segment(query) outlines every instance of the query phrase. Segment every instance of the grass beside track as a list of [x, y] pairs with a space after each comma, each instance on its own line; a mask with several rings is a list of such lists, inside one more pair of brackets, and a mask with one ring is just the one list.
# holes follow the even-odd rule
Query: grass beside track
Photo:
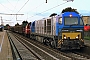
[[90, 37], [84, 37], [85, 40], [90, 40]]

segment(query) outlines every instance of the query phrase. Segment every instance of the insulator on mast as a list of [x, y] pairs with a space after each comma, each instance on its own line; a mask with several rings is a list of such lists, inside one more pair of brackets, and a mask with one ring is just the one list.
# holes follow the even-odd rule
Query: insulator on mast
[[46, 2], [47, 4], [47, 0], [46, 0]]

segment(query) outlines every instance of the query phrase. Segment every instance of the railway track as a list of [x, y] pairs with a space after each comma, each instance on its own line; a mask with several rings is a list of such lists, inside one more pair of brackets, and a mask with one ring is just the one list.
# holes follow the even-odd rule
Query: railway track
[[64, 52], [67, 54], [72, 57], [75, 57], [71, 59], [74, 60], [78, 60], [76, 59], [81, 60], [90, 60], [90, 57], [88, 55], [77, 52], [76, 51], [72, 52], [73, 51], [69, 52], [71, 51], [67, 52]]
[[[12, 34], [10, 34], [11, 37], [12, 38], [12, 40], [15, 46], [14, 46], [15, 48], [13, 50], [16, 50], [16, 52], [14, 52], [14, 53], [18, 52], [18, 54], [16, 55], [15, 56], [19, 55], [19, 57], [17, 59], [16, 58], [14, 60], [18, 60], [19, 59], [19, 60], [39, 60], [39, 58], [38, 57], [32, 54], [32, 52], [28, 50], [24, 45], [22, 45], [22, 43], [18, 41]], [[13, 51], [12, 52], [13, 52]], [[14, 57], [14, 56], [13, 57]]]
[[[57, 55], [56, 52], [52, 51], [49, 48], [48, 50], [43, 47], [41, 47], [39, 45], [36, 45], [37, 43], [35, 44], [35, 41], [34, 41], [34, 44], [32, 43], [33, 42], [32, 40], [29, 41], [27, 40], [28, 39], [22, 36], [20, 36], [20, 35], [18, 36], [17, 34], [16, 35], [15, 34], [14, 35], [19, 42], [21, 42], [28, 50], [33, 50], [35, 52], [34, 55], [37, 55], [39, 59], [40, 58], [39, 60], [60, 60], [61, 59], [61, 60], [65, 60], [68, 59], [68, 58], [62, 55], [59, 54]], [[50, 54], [50, 53], [53, 53], [53, 54]], [[30, 41], [32, 41], [31, 43]], [[23, 41], [23, 42], [22, 42]], [[46, 50], [47, 50], [47, 51]], [[54, 55], [53, 54], [54, 54]], [[56, 56], [55, 56], [56, 55]]]
[[63, 52], [59, 50], [48, 47], [50, 46], [43, 45], [43, 44], [33, 40], [27, 38], [17, 34], [13, 33], [13, 34], [18, 41], [22, 44], [31, 52], [33, 53], [31, 54], [34, 54], [38, 60], [90, 60], [89, 58], [90, 58], [90, 57], [87, 57], [88, 56], [81, 54], [83, 53], [71, 52]]

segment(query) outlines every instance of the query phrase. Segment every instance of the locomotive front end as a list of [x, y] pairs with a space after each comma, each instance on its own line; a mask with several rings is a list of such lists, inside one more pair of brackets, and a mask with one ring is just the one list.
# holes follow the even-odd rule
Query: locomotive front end
[[69, 49], [79, 49], [84, 46], [84, 39], [83, 41], [84, 35], [84, 24], [82, 19], [79, 14], [78, 14], [74, 12], [66, 12], [61, 16], [63, 17], [60, 17], [58, 22], [61, 23], [57, 26], [59, 26], [58, 29], [59, 29], [58, 32], [59, 32], [58, 35], [58, 47], [60, 47], [62, 49], [66, 49], [64, 50]]
[[62, 30], [62, 45], [61, 43], [62, 50], [63, 48], [70, 49], [81, 49], [79, 48], [84, 46], [83, 34], [83, 30], [77, 29], [79, 30], [75, 29], [70, 29], [72, 30], [66, 30], [68, 31]]

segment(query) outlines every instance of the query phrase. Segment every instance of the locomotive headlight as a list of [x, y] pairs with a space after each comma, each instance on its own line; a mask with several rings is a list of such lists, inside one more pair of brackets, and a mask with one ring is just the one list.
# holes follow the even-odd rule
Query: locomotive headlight
[[65, 35], [64, 39], [68, 38], [66, 37]]
[[79, 39], [79, 35], [74, 38]]
[[63, 38], [66, 39], [67, 38], [64, 34]]
[[72, 14], [68, 15], [71, 17], [72, 17]]
[[76, 36], [77, 39], [80, 37]]

